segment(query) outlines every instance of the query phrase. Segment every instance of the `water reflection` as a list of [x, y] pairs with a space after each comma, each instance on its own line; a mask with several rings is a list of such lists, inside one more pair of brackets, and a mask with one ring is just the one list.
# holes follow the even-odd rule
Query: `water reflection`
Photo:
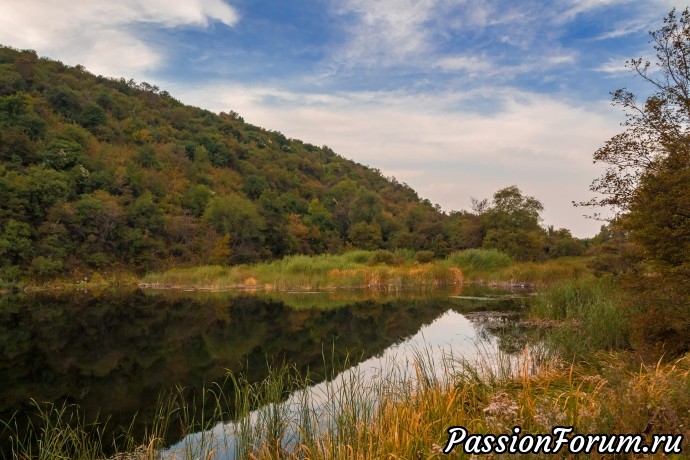
[[[106, 292], [98, 294], [25, 294], [0, 298], [0, 421], [8, 421], [16, 412], [20, 421], [35, 412], [29, 401], [77, 404], [87, 420], [109, 417], [111, 427], [129, 427], [135, 416], [134, 437], [142, 436], [146, 424], [154, 415], [158, 395], [177, 384], [183, 386], [190, 400], [201, 401], [193, 396], [211, 382], [224, 382], [227, 371], [242, 372], [251, 381], [260, 381], [266, 376], [266, 361], [291, 363], [300, 371], [309, 371], [313, 378], [338, 373], [334, 367], [390, 358], [391, 353], [400, 355], [411, 342], [402, 343], [405, 339], [420, 340], [416, 335], [424, 325], [423, 340], [432, 347], [470, 343], [475, 336], [473, 323], [460, 314], [472, 310], [507, 310], [519, 308], [514, 299], [499, 299], [494, 302], [476, 302], [455, 298], [460, 292], [446, 292], [373, 295], [365, 290], [314, 294], [268, 294], [148, 292], [138, 290], [130, 292]], [[172, 425], [167, 442], [173, 443], [183, 435]], [[324, 349], [332, 357], [324, 360]], [[483, 295], [471, 290], [470, 295]]]

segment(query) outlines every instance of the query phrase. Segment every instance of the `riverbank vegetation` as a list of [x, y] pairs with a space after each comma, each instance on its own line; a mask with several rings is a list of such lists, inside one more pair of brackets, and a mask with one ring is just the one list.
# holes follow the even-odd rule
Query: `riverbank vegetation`
[[[471, 433], [508, 433], [515, 425], [530, 433], [549, 433], [554, 426], [572, 426], [577, 434], [639, 434], [649, 441], [654, 434], [690, 435], [690, 282], [690, 217], [688, 211], [690, 156], [690, 12], [670, 13], [651, 39], [659, 60], [654, 65], [638, 60], [629, 61], [633, 72], [652, 84], [655, 92], [639, 106], [634, 94], [620, 89], [613, 97], [627, 112], [626, 131], [610, 140], [594, 156], [612, 166], [591, 188], [602, 195], [588, 204], [613, 205], [619, 214], [601, 232], [591, 265], [600, 278], [588, 274], [585, 259], [554, 259], [537, 266], [539, 260], [582, 252], [585, 244], [563, 235], [563, 250], [542, 243], [549, 237], [559, 238], [559, 231], [539, 227], [540, 203], [511, 186], [496, 193], [491, 201], [476, 201], [472, 213], [459, 214], [453, 240], [431, 230], [435, 224], [454, 221], [426, 203], [414, 202], [403, 212], [405, 226], [383, 228], [391, 211], [369, 191], [358, 189], [347, 195], [359, 201], [344, 214], [315, 196], [302, 213], [290, 213], [287, 221], [302, 253], [329, 242], [374, 251], [308, 258], [285, 251], [282, 259], [255, 265], [238, 265], [246, 248], [263, 249], [262, 226], [246, 200], [232, 195], [209, 198], [203, 207], [190, 197], [189, 204], [215, 233], [212, 250], [222, 261], [218, 266], [177, 269], [143, 278], [150, 285], [208, 287], [267, 286], [283, 289], [325, 289], [339, 284], [399, 287], [471, 280], [526, 282], [545, 285], [526, 311], [535, 336], [518, 356], [483, 356], [477, 362], [450, 356], [439, 370], [420, 349], [411, 371], [401, 367], [377, 379], [356, 373], [328, 379], [321, 399], [300, 390], [311, 384], [309, 373], [286, 367], [274, 368], [265, 380], [252, 384], [240, 375], [231, 374], [232, 395], [212, 387], [193, 398], [211, 398], [210, 411], [196, 412], [184, 390], [162, 397], [147, 436], [134, 440], [125, 426], [115, 453], [101, 441], [106, 425], [71, 418], [64, 409], [37, 405], [37, 423], [26, 437], [17, 437], [12, 419], [0, 429], [12, 435], [12, 458], [160, 458], [167, 428], [177, 426], [187, 435], [171, 455], [180, 459], [211, 458], [229, 448], [241, 458], [272, 459], [319, 459], [442, 458], [448, 427], [462, 425]], [[166, 200], [147, 193], [145, 185], [140, 194], [107, 195], [96, 187], [60, 202], [33, 200], [32, 214], [23, 214], [21, 201], [3, 221], [5, 268], [52, 267], [47, 242], [60, 242], [66, 230], [43, 225], [45, 215], [76, 217], [91, 205], [127, 220], [124, 240], [143, 255], [153, 233], [138, 234], [136, 225], [163, 225], [169, 217], [151, 220]], [[3, 71], [19, 73], [3, 102], [21, 92], [16, 118], [3, 118], [16, 145], [32, 152], [24, 138], [43, 135], [37, 113], [59, 118], [69, 134], [67, 113], [85, 129], [96, 129], [117, 112], [76, 104], [65, 91], [48, 100], [49, 108], [25, 81], [23, 72], [37, 59], [25, 53], [18, 55], [30, 64]], [[16, 165], [1, 171], [6, 190], [19, 190], [27, 174], [45, 174], [57, 184], [80, 164], [61, 171], [18, 159]], [[225, 159], [227, 150], [202, 143], [204, 150], [195, 144], [189, 159], [202, 172], [207, 157]], [[141, 165], [154, 170], [168, 144], [134, 150]], [[165, 138], [166, 129], [151, 131], [149, 124], [130, 133], [125, 122], [109, 136], [136, 135], [141, 140]], [[260, 138], [248, 138], [258, 150], [270, 139], [288, 154], [296, 143], [259, 130]], [[99, 241], [97, 231], [76, 244], [77, 253], [111, 245], [110, 234]], [[235, 168], [233, 161], [208, 173], [212, 185], [233, 183], [220, 169]], [[242, 234], [229, 216], [249, 210], [244, 216], [254, 234]], [[218, 419], [233, 420], [227, 428], [235, 434], [231, 446], [225, 429], [211, 431]], [[65, 148], [32, 153], [55, 156], [55, 166], [68, 157]], [[348, 231], [311, 232], [338, 220]], [[260, 197], [265, 193], [259, 176], [246, 186]], [[116, 82], [103, 81], [106, 94], [118, 90]], [[450, 458], [473, 458], [456, 447]], [[592, 452], [587, 458], [611, 458], [611, 454]], [[645, 454], [645, 458], [669, 458], [661, 452]], [[426, 254], [396, 251], [401, 247], [432, 253]], [[138, 182], [129, 179], [121, 183], [135, 190]], [[78, 81], [76, 69], [61, 69]], [[47, 111], [34, 111], [31, 98]], [[279, 404], [295, 389], [289, 405]]]
[[445, 258], [434, 260], [431, 254], [406, 250], [393, 252], [384, 250], [374, 251], [354, 251], [339, 255], [301, 256], [289, 256], [281, 260], [250, 265], [226, 266], [206, 266], [174, 269], [161, 273], [148, 274], [141, 279], [141, 286], [152, 288], [203, 289], [209, 290], [246, 289], [308, 291], [347, 288], [368, 288], [390, 290], [413, 290], [455, 284], [465, 281], [510, 286], [524, 285], [543, 286], [567, 279], [576, 279], [589, 275], [586, 265], [588, 259], [581, 257], [562, 258], [540, 262], [515, 262], [507, 254], [494, 249], [473, 249], [451, 254]]

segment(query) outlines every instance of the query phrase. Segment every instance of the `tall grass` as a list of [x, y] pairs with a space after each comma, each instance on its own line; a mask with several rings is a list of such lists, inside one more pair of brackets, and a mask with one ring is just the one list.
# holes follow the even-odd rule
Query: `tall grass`
[[495, 249], [468, 249], [468, 250], [452, 253], [447, 258], [447, 263], [460, 268], [468, 273], [485, 272], [495, 271], [500, 268], [506, 267], [514, 263], [509, 255]]
[[[597, 369], [546, 360], [535, 368], [534, 351], [526, 349], [523, 355], [511, 358], [503, 357], [489, 366], [449, 357], [438, 370], [426, 352], [417, 353], [412, 369], [397, 367], [376, 379], [355, 370], [332, 378], [310, 390], [311, 381], [289, 366], [273, 368], [265, 381], [250, 384], [240, 376], [229, 376], [234, 385], [231, 393], [223, 393], [221, 385], [210, 388], [200, 397], [211, 398], [213, 403], [206, 413], [197, 411], [177, 391], [162, 399], [157, 424], [138, 444], [128, 439], [127, 449], [112, 455], [110, 459], [211, 459], [229, 452], [239, 459], [315, 459], [446, 458], [441, 451], [447, 440], [446, 429], [451, 426], [463, 425], [472, 433], [509, 433], [512, 426], [520, 425], [526, 433], [548, 433], [556, 425], [574, 426], [578, 433], [687, 433], [690, 420], [690, 363], [687, 358], [665, 365], [638, 368], [625, 365], [626, 356], [619, 353], [600, 355]], [[60, 458], [103, 459], [105, 448], [101, 443], [104, 425], [77, 422], [64, 410], [38, 406], [40, 423], [32, 434], [38, 439], [13, 444], [10, 458], [18, 460], [27, 458], [56, 459]], [[161, 442], [170, 423], [182, 424], [189, 435], [172, 449], [166, 449]], [[218, 418], [235, 418], [232, 423], [216, 424]], [[464, 458], [459, 447], [450, 458]]]
[[484, 282], [491, 284], [498, 284], [547, 286], [567, 280], [586, 278], [592, 276], [590, 271], [586, 266], [587, 259], [583, 257], [574, 257], [554, 259], [543, 262], [515, 262], [506, 254], [494, 249], [471, 249], [450, 254], [443, 263], [446, 266], [459, 267], [462, 271], [466, 280]]
[[[374, 287], [388, 289], [405, 289], [436, 286], [457, 283], [463, 280], [462, 273], [458, 268], [433, 264], [418, 264], [413, 262], [413, 255], [409, 251], [381, 254], [369, 251], [353, 251], [341, 255], [291, 256], [271, 262], [230, 267], [220, 266], [209, 266], [175, 269], [162, 273], [146, 275], [142, 280], [143, 285], [151, 287], [164, 287], [219, 290], [233, 288], [271, 289], [304, 291], [325, 289]], [[377, 259], [391, 263], [376, 263]]]
[[296, 255], [269, 262], [250, 265], [228, 266], [205, 266], [186, 268], [177, 268], [161, 273], [148, 274], [142, 278], [141, 285], [145, 287], [164, 288], [220, 290], [241, 288], [250, 289], [300, 291], [311, 291], [344, 288], [372, 288], [392, 290], [426, 288], [466, 281], [479, 281], [491, 284], [528, 284], [541, 286], [553, 284], [568, 279], [584, 278], [591, 275], [586, 266], [586, 258], [565, 258], [539, 263], [517, 263], [512, 261], [509, 256], [497, 250], [472, 249], [451, 254], [446, 259], [423, 263], [416, 261], [415, 253], [409, 250], [387, 251], [353, 251], [338, 255], [327, 254], [312, 256]]
[[621, 350], [629, 347], [629, 335], [628, 318], [617, 289], [613, 281], [607, 278], [568, 281], [539, 292], [530, 309], [530, 316], [537, 319], [558, 321], [561, 325], [547, 336], [552, 343], [567, 359], [577, 359], [588, 356], [591, 352], [601, 350]]

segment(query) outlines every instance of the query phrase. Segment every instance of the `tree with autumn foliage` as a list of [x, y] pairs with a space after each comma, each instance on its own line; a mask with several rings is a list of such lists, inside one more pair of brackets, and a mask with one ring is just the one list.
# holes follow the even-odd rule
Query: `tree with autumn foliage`
[[680, 13], [673, 10], [666, 16], [662, 28], [649, 34], [657, 57], [652, 63], [641, 58], [628, 61], [627, 65], [634, 73], [651, 87], [651, 94], [642, 101], [633, 93], [622, 88], [613, 93], [613, 103], [625, 111], [624, 131], [608, 140], [594, 155], [595, 162], [605, 162], [608, 166], [602, 177], [592, 182], [591, 190], [599, 195], [584, 204], [609, 206], [616, 212], [611, 227], [623, 233], [635, 250], [634, 269], [626, 271], [623, 277], [632, 294], [638, 318], [634, 332], [644, 345], [673, 356], [690, 351], [690, 71], [690, 12], [687, 8]]

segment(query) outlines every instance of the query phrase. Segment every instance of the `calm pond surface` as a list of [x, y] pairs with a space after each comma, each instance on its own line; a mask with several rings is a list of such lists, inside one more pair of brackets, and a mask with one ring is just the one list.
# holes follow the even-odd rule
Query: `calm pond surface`
[[[375, 374], [391, 362], [410, 362], [415, 349], [426, 348], [438, 358], [442, 352], [469, 356], [481, 347], [513, 352], [520, 350], [526, 339], [514, 322], [515, 314], [492, 318], [487, 328], [487, 317], [476, 311], [519, 312], [526, 301], [509, 293], [475, 286], [457, 286], [450, 290], [398, 293], [347, 290], [324, 293], [204, 293], [165, 291], [144, 291], [58, 294], [52, 293], [24, 294], [0, 297], [0, 421], [16, 420], [20, 427], [37, 412], [33, 402], [77, 405], [87, 421], [109, 418], [109, 427], [132, 427], [135, 438], [142, 435], [146, 426], [154, 417], [159, 395], [180, 385], [189, 401], [202, 399], [193, 397], [214, 382], [224, 382], [228, 371], [244, 374], [251, 383], [263, 380], [267, 373], [267, 363], [289, 363], [302, 372], [309, 372], [315, 382], [347, 369]], [[173, 446], [184, 436], [173, 423], [166, 442]], [[0, 445], [6, 445], [7, 432], [0, 429]]]

